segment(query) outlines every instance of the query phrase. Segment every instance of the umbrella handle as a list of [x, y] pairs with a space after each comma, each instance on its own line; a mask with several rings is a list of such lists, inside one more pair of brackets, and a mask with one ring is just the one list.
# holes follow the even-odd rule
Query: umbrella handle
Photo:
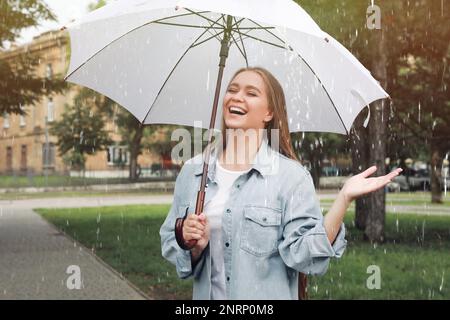
[[[185, 250], [189, 250], [191, 249], [197, 244], [197, 240], [192, 240], [186, 241], [183, 236], [183, 225], [186, 217], [188, 213], [188, 207], [186, 210], [185, 217], [176, 219], [175, 228], [175, 237], [178, 244], [181, 248]], [[195, 214], [200, 215], [203, 210], [205, 197], [206, 192], [201, 190], [198, 193], [197, 198]]]
[[195, 240], [185, 241], [183, 235], [183, 226], [185, 219], [186, 218], [178, 218], [176, 219], [175, 228], [175, 237], [177, 242], [180, 247], [181, 248], [185, 250], [189, 250], [193, 248], [196, 244], [198, 240]]

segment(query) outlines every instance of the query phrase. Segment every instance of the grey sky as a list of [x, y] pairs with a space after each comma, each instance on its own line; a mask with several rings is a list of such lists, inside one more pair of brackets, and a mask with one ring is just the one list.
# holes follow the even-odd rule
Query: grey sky
[[38, 35], [43, 32], [54, 29], [58, 29], [73, 19], [76, 19], [81, 17], [87, 13], [87, 8], [90, 3], [95, 2], [94, 0], [44, 0], [49, 6], [58, 18], [58, 22], [42, 22], [41, 27], [37, 28], [33, 28], [25, 29], [22, 33], [21, 39], [17, 39], [17, 43], [21, 44], [26, 43], [31, 41], [34, 36]]

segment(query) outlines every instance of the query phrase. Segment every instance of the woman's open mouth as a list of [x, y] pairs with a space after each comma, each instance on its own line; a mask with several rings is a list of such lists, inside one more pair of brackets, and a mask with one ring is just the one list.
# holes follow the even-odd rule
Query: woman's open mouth
[[243, 109], [239, 107], [233, 106], [232, 105], [229, 109], [230, 114], [233, 114], [241, 116], [248, 114], [246, 113], [248, 112]]

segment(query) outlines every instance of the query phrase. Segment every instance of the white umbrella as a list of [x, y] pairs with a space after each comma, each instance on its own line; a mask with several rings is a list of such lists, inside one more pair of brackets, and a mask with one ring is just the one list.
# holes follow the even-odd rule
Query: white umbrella
[[[71, 56], [70, 67], [66, 80], [90, 88], [107, 96], [130, 111], [142, 123], [176, 124], [193, 126], [195, 121], [205, 128], [217, 128], [221, 124], [222, 109], [217, 110], [218, 101], [222, 101], [226, 83], [222, 84], [222, 77], [229, 79], [237, 69], [246, 66], [263, 66], [271, 71], [282, 85], [285, 93], [290, 131], [316, 131], [346, 134], [360, 111], [371, 102], [388, 96], [366, 68], [345, 48], [321, 29], [301, 7], [290, 0], [119, 0], [93, 12], [68, 26], [71, 40]], [[203, 174], [196, 207], [197, 215], [203, 211], [204, 198], [211, 144], [207, 145]], [[179, 232], [182, 225], [178, 220], [176, 228]], [[211, 143], [213, 130], [210, 130], [209, 140]]]
[[[215, 95], [219, 56], [227, 24], [227, 17], [231, 16], [232, 29], [228, 43], [229, 51], [223, 76], [227, 79], [239, 68], [245, 66], [263, 66], [270, 70], [282, 84], [285, 92], [290, 132], [307, 131], [348, 133], [356, 116], [369, 103], [388, 96], [366, 68], [343, 46], [320, 28], [300, 6], [289, 0], [125, 0], [114, 2], [89, 14], [82, 19], [68, 26], [71, 40], [71, 62], [66, 80], [88, 87], [107, 96], [128, 110], [144, 124], [165, 123], [193, 126], [195, 121], [201, 121], [203, 128], [209, 128], [212, 105]], [[220, 87], [219, 102], [224, 97], [226, 81]], [[222, 111], [219, 107], [216, 119], [221, 119]], [[220, 121], [214, 121], [218, 128]]]

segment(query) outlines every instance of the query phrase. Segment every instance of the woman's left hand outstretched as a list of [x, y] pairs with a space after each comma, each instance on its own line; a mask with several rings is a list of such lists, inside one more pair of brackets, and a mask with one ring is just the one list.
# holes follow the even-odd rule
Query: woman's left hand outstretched
[[345, 197], [349, 203], [357, 198], [361, 196], [375, 191], [386, 186], [395, 177], [403, 170], [400, 168], [396, 169], [388, 174], [383, 176], [377, 177], [368, 177], [377, 171], [377, 166], [372, 166], [366, 170], [348, 179], [345, 183], [341, 191], [343, 192]]

